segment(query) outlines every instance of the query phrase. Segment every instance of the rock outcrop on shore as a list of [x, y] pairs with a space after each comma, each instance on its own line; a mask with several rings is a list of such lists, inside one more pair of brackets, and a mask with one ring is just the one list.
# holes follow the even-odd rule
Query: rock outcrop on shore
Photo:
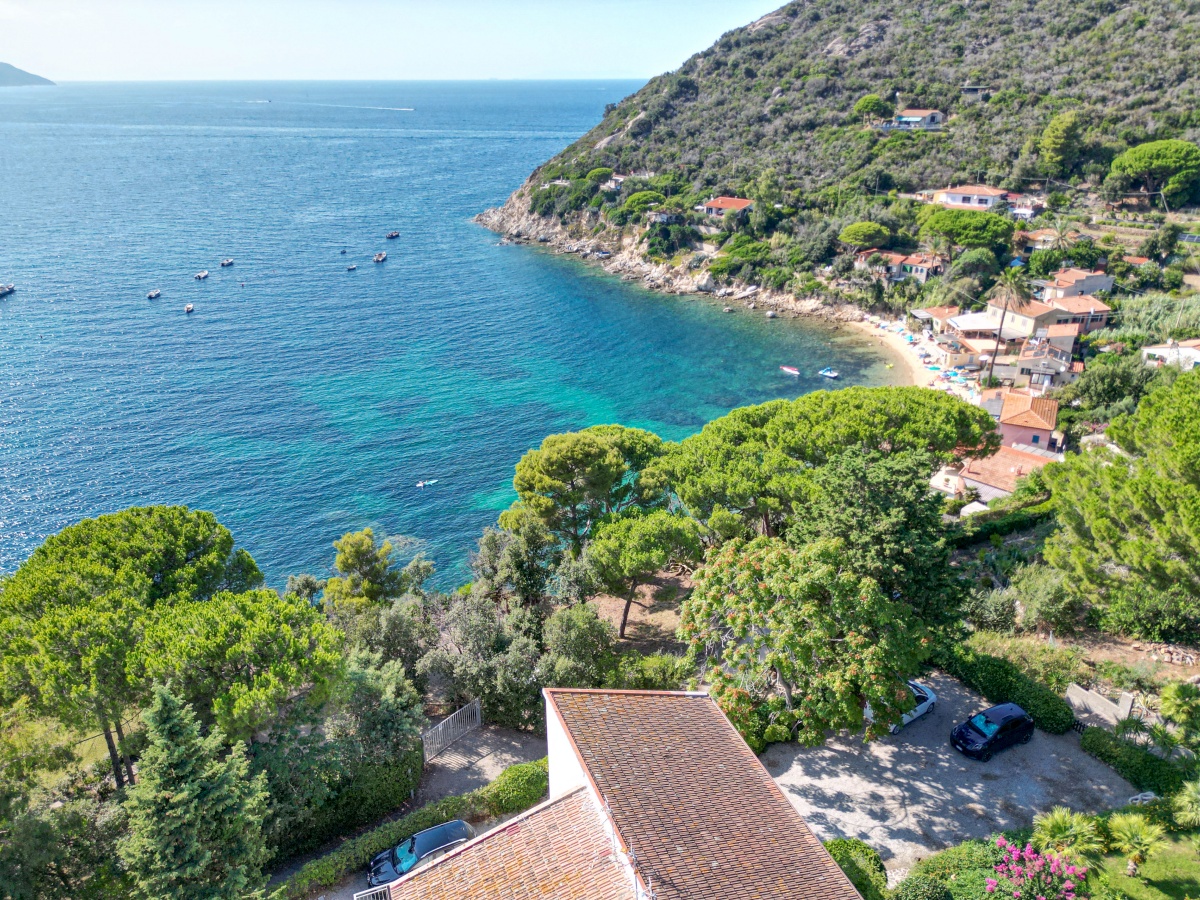
[[576, 255], [627, 281], [635, 281], [652, 290], [673, 295], [705, 295], [724, 302], [729, 309], [740, 306], [769, 315], [814, 316], [833, 321], [857, 321], [863, 318], [862, 310], [848, 304], [833, 304], [819, 296], [798, 297], [788, 292], [744, 284], [718, 285], [704, 265], [715, 253], [696, 249], [671, 263], [645, 259], [639, 245], [643, 229], [633, 227], [596, 229], [600, 222], [598, 215], [587, 211], [566, 224], [555, 218], [544, 218], [529, 211], [530, 182], [526, 182], [502, 206], [488, 209], [476, 216], [475, 221], [514, 243], [538, 244], [556, 252]]

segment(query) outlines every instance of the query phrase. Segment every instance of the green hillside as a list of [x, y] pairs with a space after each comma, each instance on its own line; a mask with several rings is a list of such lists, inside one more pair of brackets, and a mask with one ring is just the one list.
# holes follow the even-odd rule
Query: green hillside
[[[868, 190], [911, 189], [977, 180], [1014, 189], [1043, 174], [1101, 180], [1111, 159], [1126, 147], [1152, 139], [1200, 137], [1197, 79], [1200, 68], [1200, 4], [1192, 0], [1005, 0], [885, 2], [881, 0], [802, 0], [722, 37], [716, 44], [609, 109], [600, 124], [548, 164], [541, 174], [579, 177], [594, 167], [679, 174], [696, 190], [737, 191], [765, 170], [774, 169], [783, 189], [808, 193], [837, 186]], [[865, 127], [855, 103], [872, 93], [892, 105], [938, 109], [952, 117], [942, 132], [898, 133]], [[1041, 152], [1038, 139], [1055, 115], [1070, 110], [1078, 112], [1069, 129], [1076, 143], [1066, 160]], [[966, 83], [991, 89], [987, 102], [972, 102], [961, 91]]]

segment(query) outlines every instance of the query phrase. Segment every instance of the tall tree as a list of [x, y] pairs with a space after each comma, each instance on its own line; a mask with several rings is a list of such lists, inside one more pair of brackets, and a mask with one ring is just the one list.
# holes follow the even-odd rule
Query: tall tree
[[149, 745], [140, 760], [141, 780], [130, 791], [125, 805], [130, 833], [120, 844], [120, 854], [134, 877], [136, 895], [147, 900], [224, 900], [256, 896], [266, 884], [262, 869], [267, 855], [262, 833], [266, 796], [263, 776], [250, 778], [244, 748], [238, 744], [226, 755], [223, 735], [218, 731], [203, 739], [194, 713], [166, 688], [158, 686], [144, 718]]
[[1039, 168], [1046, 174], [1055, 178], [1069, 174], [1079, 156], [1082, 144], [1082, 124], [1078, 111], [1068, 110], [1055, 116], [1045, 128], [1038, 143], [1039, 155]]
[[989, 361], [988, 376], [989, 382], [993, 377], [995, 359], [999, 355], [1003, 340], [1003, 329], [1005, 320], [1010, 310], [1019, 314], [1027, 310], [1032, 299], [1032, 285], [1022, 268], [1010, 267], [1003, 272], [987, 295], [991, 299], [997, 301], [1002, 307], [996, 342]]
[[262, 577], [249, 553], [234, 548], [233, 536], [211, 514], [180, 507], [142, 507], [85, 520], [47, 539], [0, 587], [0, 691], [27, 697], [39, 711], [75, 728], [102, 728], [118, 787], [134, 776], [127, 759], [122, 760], [123, 722], [127, 708], [136, 703], [145, 686], [129, 677], [127, 660], [155, 612], [182, 603], [208, 600], [217, 590], [246, 590], [261, 584]]
[[586, 553], [603, 585], [625, 602], [617, 636], [624, 638], [630, 613], [638, 588], [659, 571], [673, 563], [697, 561], [701, 555], [700, 539], [695, 521], [687, 517], [658, 510], [645, 514], [633, 514], [606, 521], [598, 527]]
[[419, 555], [402, 568], [399, 562], [398, 550], [390, 540], [376, 538], [372, 529], [368, 527], [358, 532], [348, 533], [333, 543], [337, 553], [334, 565], [339, 575], [328, 579], [325, 585], [324, 601], [331, 608], [380, 603], [399, 596], [410, 590], [419, 588], [421, 582], [432, 571], [427, 562]]
[[705, 566], [697, 571], [694, 591], [684, 602], [679, 636], [688, 642], [691, 658], [701, 661], [716, 691], [747, 690], [760, 695], [773, 687], [782, 693], [788, 709], [796, 713], [799, 741], [810, 745], [822, 742], [828, 730], [864, 727], [864, 704], [870, 703], [875, 720], [870, 733], [883, 734], [913, 703], [906, 683], [927, 655], [927, 633], [904, 603], [886, 598], [874, 581], [854, 572], [839, 541], [823, 541], [793, 550], [777, 539], [758, 538], [748, 543], [736, 538], [711, 552]]
[[131, 662], [141, 677], [172, 685], [177, 695], [191, 706], [205, 726], [214, 724], [233, 740], [245, 740], [277, 719], [281, 710], [302, 700], [315, 708], [325, 701], [342, 671], [342, 637], [311, 604], [294, 595], [283, 596], [266, 589], [238, 594], [221, 592], [205, 603], [179, 604], [148, 626]]
[[796, 504], [786, 538], [794, 546], [831, 538], [842, 541], [845, 562], [854, 573], [874, 579], [885, 596], [904, 601], [928, 624], [942, 624], [955, 614], [960, 597], [959, 583], [951, 567], [939, 497], [928, 488], [936, 461], [925, 451], [905, 451], [886, 456], [876, 451], [855, 449], [839, 455], [813, 472], [812, 489], [804, 500]]
[[1200, 179], [1200, 147], [1188, 141], [1175, 139], [1167, 139], [1145, 143], [1131, 148], [1113, 159], [1111, 169], [1113, 174], [1126, 176], [1141, 184], [1151, 194], [1161, 192], [1166, 205], [1168, 198], [1186, 200]]

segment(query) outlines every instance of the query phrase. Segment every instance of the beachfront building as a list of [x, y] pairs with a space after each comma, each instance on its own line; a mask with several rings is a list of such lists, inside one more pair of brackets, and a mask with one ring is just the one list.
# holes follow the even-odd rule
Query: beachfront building
[[859, 271], [867, 271], [890, 280], [899, 280], [903, 279], [902, 266], [906, 258], [906, 254], [883, 250], [876, 248], [872, 248], [858, 252], [855, 256], [854, 268]]
[[1075, 268], [1063, 268], [1052, 274], [1048, 279], [1035, 282], [1039, 289], [1040, 298], [1047, 302], [1073, 296], [1091, 295], [1101, 291], [1111, 291], [1115, 281], [1114, 277], [1100, 271], [1092, 271]]
[[747, 212], [753, 208], [754, 202], [748, 199], [724, 196], [720, 196], [705, 202], [698, 210], [703, 212], [707, 216], [715, 218], [722, 218], [729, 213], [736, 216]]
[[931, 196], [932, 202], [950, 208], [987, 210], [1004, 207], [1007, 192], [1001, 189], [982, 185], [965, 185], [956, 187], [950, 187], [933, 191]]
[[1143, 347], [1141, 353], [1143, 359], [1147, 366], [1161, 367], [1167, 365], [1177, 365], [1184, 371], [1190, 371], [1200, 363], [1200, 338], [1182, 341], [1171, 340], [1164, 344], [1154, 345]]
[[961, 313], [961, 308], [957, 306], [939, 306], [920, 309], [910, 311], [909, 315], [919, 323], [919, 328], [930, 331], [935, 336], [941, 334], [947, 330], [949, 321]]
[[1003, 446], [1028, 446], [1055, 451], [1062, 451], [1064, 439], [1063, 433], [1057, 430], [1058, 402], [1032, 390], [1004, 387], [996, 389], [984, 389], [979, 404], [995, 418]]
[[926, 283], [929, 278], [939, 276], [944, 273], [945, 265], [944, 260], [935, 255], [922, 253], [906, 256], [901, 263], [902, 277], [910, 277], [922, 284]]
[[710, 696], [701, 692], [614, 691], [544, 688], [549, 772], [549, 799], [392, 883], [383, 895], [392, 900], [504, 900], [539, 897], [579, 900], [692, 900], [696, 898], [778, 898], [782, 900], [861, 900], [860, 895]]

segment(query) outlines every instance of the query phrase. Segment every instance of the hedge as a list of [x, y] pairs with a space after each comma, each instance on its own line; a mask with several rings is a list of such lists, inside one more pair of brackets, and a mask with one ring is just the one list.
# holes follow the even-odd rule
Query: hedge
[[863, 841], [853, 838], [836, 838], [825, 842], [824, 846], [864, 900], [884, 900], [887, 896], [887, 879], [886, 870], [879, 853]]
[[1033, 527], [1055, 514], [1052, 501], [1048, 500], [1022, 509], [996, 514], [994, 518], [990, 518], [988, 513], [983, 513], [970, 517], [959, 533], [951, 536], [948, 542], [953, 548], [961, 548], [990, 539], [994, 535], [1006, 535]]
[[896, 900], [951, 900], [951, 891], [940, 881], [927, 875], [913, 874], [907, 877], [901, 882], [892, 896]]
[[478, 820], [508, 812], [518, 812], [537, 804], [548, 792], [548, 760], [544, 759], [509, 767], [493, 782], [468, 794], [444, 798], [347, 840], [334, 851], [308, 863], [270, 894], [271, 900], [289, 900], [308, 897], [319, 889], [331, 887], [356, 871], [364, 871], [374, 855], [399, 844], [417, 832], [455, 819]]
[[1049, 688], [1027, 677], [1013, 663], [1001, 658], [973, 651], [957, 645], [941, 647], [934, 655], [934, 663], [951, 675], [985, 696], [990, 701], [997, 704], [1013, 702], [1020, 706], [1031, 716], [1038, 727], [1051, 734], [1061, 734], [1070, 730], [1075, 720], [1074, 711], [1066, 701]]
[[1179, 791], [1187, 779], [1187, 773], [1184, 768], [1126, 740], [1100, 727], [1087, 727], [1081, 738], [1081, 747], [1087, 752], [1110, 766], [1140, 791], [1153, 791], [1161, 797], [1168, 797]]

